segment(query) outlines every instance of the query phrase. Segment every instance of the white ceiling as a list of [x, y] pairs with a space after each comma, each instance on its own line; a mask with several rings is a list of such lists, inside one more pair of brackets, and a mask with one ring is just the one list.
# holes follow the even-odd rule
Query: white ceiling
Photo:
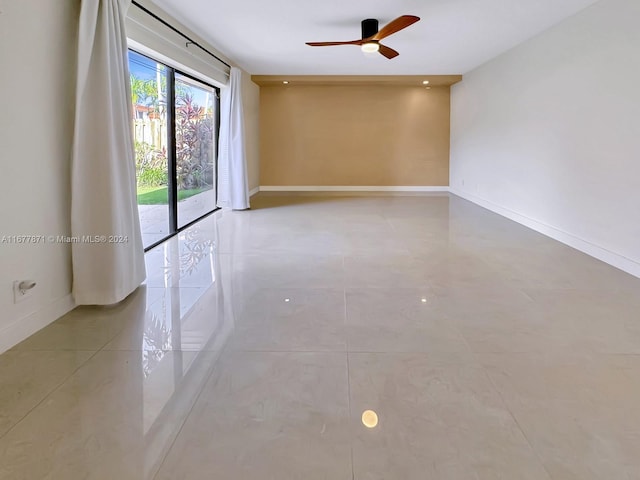
[[[378, 75], [463, 74], [590, 5], [597, 0], [212, 0], [153, 0], [162, 8], [207, 40], [222, 53], [234, 61], [251, 74], [274, 75]], [[390, 61], [378, 54], [367, 58], [356, 46], [310, 47], [304, 44], [308, 41], [338, 41], [360, 39], [360, 21], [365, 18], [378, 18], [381, 26], [403, 14], [420, 15], [421, 21], [390, 37], [382, 42], [400, 52], [400, 56]]]

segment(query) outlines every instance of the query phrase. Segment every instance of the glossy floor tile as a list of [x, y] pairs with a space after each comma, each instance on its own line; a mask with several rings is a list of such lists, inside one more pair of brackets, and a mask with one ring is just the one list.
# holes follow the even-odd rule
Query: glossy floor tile
[[435, 296], [427, 286], [421, 289], [381, 288], [357, 289], [347, 289], [346, 294], [347, 320], [347, 332], [349, 351], [354, 352], [453, 352], [464, 355], [469, 349], [459, 329], [447, 312], [441, 308]]
[[270, 479], [330, 479], [347, 480], [352, 478], [347, 360], [346, 354], [318, 353], [291, 353], [235, 352], [226, 354], [204, 390], [160, 470], [157, 479], [185, 479], [200, 478], [204, 472], [212, 472], [214, 478], [255, 480]]
[[224, 480], [424, 480], [579, 480], [640, 479], [640, 280], [454, 196], [261, 196], [253, 197], [251, 211], [219, 211], [146, 254], [148, 277], [144, 285], [119, 305], [105, 308], [78, 308], [0, 356], [0, 479], [103, 480], [217, 479]]
[[335, 351], [346, 352], [347, 346], [345, 331], [345, 302], [343, 289], [283, 289], [262, 289], [246, 300], [243, 306], [236, 311], [235, 329], [228, 342], [228, 348], [233, 350], [256, 351]]
[[202, 381], [209, 373], [208, 366], [215, 358], [211, 352], [202, 353], [199, 362], [196, 352], [159, 352], [150, 359], [147, 352], [126, 351], [102, 351], [91, 359], [3, 437], [0, 441], [0, 478], [15, 479], [75, 479], [152, 478], [160, 462], [184, 421]]
[[[392, 478], [415, 480], [430, 478], [453, 480], [470, 478], [539, 480], [549, 478], [516, 422], [480, 365], [463, 356], [428, 354], [349, 353], [352, 428], [355, 436], [353, 446], [354, 478], [386, 480]], [[368, 410], [376, 412], [379, 422], [375, 428], [367, 428], [362, 421], [362, 413]]]
[[480, 357], [504, 402], [513, 413], [552, 478], [572, 480], [593, 480], [605, 478], [640, 479], [640, 464], [637, 453], [640, 447], [640, 355], [603, 355], [595, 357], [567, 352], [562, 354], [536, 355], [484, 355]]
[[4, 435], [8, 429], [17, 423], [55, 389], [71, 376], [77, 369], [96, 352], [86, 351], [16, 351], [7, 352], [0, 356], [0, 377], [2, 385], [0, 393], [0, 436]]

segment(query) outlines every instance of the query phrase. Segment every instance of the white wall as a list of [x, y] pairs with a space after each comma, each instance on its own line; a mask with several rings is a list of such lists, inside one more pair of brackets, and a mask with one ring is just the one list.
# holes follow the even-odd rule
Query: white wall
[[[69, 207], [70, 203], [69, 176], [74, 104], [75, 57], [79, 1], [41, 0], [4, 1], [0, 9], [0, 135], [0, 241], [3, 235], [70, 235]], [[71, 283], [70, 248], [63, 244], [14, 244], [0, 243], [0, 352], [69, 310], [73, 305], [70, 295]], [[27, 278], [38, 281], [33, 298], [18, 304], [13, 304], [12, 281]]]
[[640, 37], [640, 2], [636, 0], [602, 0], [585, 10], [464, 76], [463, 82], [453, 87], [450, 185], [453, 192], [560, 240], [640, 277]]
[[[77, 25], [80, 0], [0, 0], [0, 177], [1, 181], [0, 192], [0, 353], [64, 314], [74, 306], [71, 296], [71, 254], [69, 246], [64, 244], [31, 244], [14, 245], [2, 242], [2, 236], [21, 235], [70, 235], [70, 159], [73, 129]], [[258, 185], [257, 133], [257, 86], [246, 88], [249, 103], [245, 111], [248, 118], [249, 170], [250, 185]], [[33, 297], [19, 304], [13, 304], [12, 281], [32, 278], [38, 282]], [[200, 41], [195, 34], [164, 14], [166, 19]], [[144, 1], [149, 8], [155, 7], [149, 2]]]

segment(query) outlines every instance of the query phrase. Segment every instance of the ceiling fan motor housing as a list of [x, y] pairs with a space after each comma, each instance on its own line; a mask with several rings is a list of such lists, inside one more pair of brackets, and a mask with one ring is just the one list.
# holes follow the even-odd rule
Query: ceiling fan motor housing
[[379, 23], [377, 19], [366, 19], [361, 22], [362, 28], [362, 39], [368, 38], [378, 33], [379, 29]]
[[403, 15], [386, 24], [381, 31], [379, 28], [379, 24], [377, 19], [366, 19], [361, 22], [362, 32], [362, 39], [349, 41], [333, 42], [307, 42], [307, 45], [314, 47], [319, 47], [343, 45], [359, 45], [364, 53], [372, 53], [377, 52], [390, 60], [398, 56], [400, 53], [387, 46], [380, 43], [381, 40], [402, 30], [416, 23], [421, 18], [411, 15]]

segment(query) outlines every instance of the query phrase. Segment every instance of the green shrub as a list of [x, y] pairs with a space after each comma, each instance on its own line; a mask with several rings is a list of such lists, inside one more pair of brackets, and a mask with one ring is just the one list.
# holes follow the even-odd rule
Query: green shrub
[[139, 186], [150, 186], [148, 187], [166, 185], [168, 181], [167, 173], [166, 169], [162, 168], [154, 167], [146, 167], [139, 170], [138, 173], [137, 182]]
[[135, 144], [136, 174], [138, 186], [157, 186], [166, 185], [168, 180], [167, 175], [167, 162], [166, 151], [157, 149], [148, 143], [136, 141]]

